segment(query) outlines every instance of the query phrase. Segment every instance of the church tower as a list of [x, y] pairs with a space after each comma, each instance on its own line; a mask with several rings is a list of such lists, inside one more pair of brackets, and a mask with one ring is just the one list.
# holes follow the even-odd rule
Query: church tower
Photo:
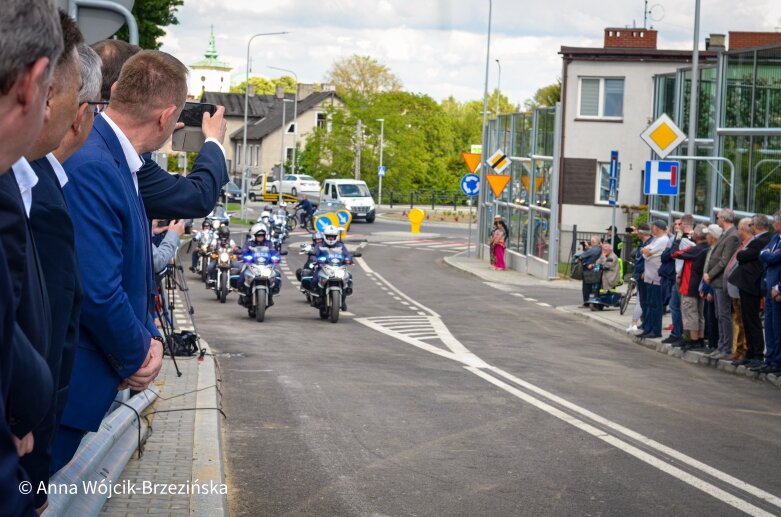
[[233, 68], [227, 63], [219, 60], [212, 26], [207, 49], [204, 55], [204, 59], [198, 61], [190, 66], [191, 71], [190, 76], [189, 96], [193, 98], [200, 99], [204, 91], [215, 92], [228, 92], [230, 88], [230, 72]]

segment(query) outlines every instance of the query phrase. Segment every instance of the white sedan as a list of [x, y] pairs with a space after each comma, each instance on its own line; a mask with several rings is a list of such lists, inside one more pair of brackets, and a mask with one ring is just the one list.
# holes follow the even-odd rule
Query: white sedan
[[[319, 196], [321, 187], [319, 182], [314, 178], [308, 175], [290, 174], [282, 177], [282, 192], [291, 194], [298, 197], [300, 194], [315, 195]], [[279, 181], [275, 181], [267, 184], [267, 189], [274, 193], [279, 193]]]

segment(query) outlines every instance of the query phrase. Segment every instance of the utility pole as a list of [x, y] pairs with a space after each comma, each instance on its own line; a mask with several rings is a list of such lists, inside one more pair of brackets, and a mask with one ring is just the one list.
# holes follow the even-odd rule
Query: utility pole
[[[695, 12], [693, 42], [690, 97], [689, 108], [689, 120], [687, 152], [688, 156], [696, 156], [697, 117], [698, 113], [699, 47], [700, 15], [700, 0], [695, 0]], [[687, 160], [686, 173], [685, 177], [686, 181], [685, 202], [684, 211], [690, 214], [694, 213], [695, 190], [696, 162], [693, 160]], [[715, 204], [715, 199], [710, 201]]]
[[380, 154], [379, 158], [378, 181], [378, 205], [380, 205], [382, 200], [382, 185], [384, 173], [383, 162], [384, 133], [384, 119], [377, 119], [380, 123], [381, 127], [380, 138]]
[[355, 141], [356, 145], [355, 156], [354, 177], [357, 181], [361, 179], [361, 155], [362, 125], [362, 121], [359, 119], [357, 123], [356, 130], [356, 136]]

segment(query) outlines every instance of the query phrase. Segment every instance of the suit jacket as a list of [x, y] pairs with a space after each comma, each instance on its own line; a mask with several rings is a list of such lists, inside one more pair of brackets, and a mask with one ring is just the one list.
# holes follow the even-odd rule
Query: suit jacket
[[[75, 249], [73, 226], [59, 181], [48, 159], [43, 158], [30, 163], [39, 179], [32, 192], [32, 204], [30, 218], [31, 226], [46, 280], [46, 286], [49, 300], [56, 300], [57, 306], [52, 312], [52, 333], [48, 356], [45, 358], [49, 366], [55, 391], [52, 403], [54, 410], [50, 412], [47, 419], [35, 429], [35, 448], [21, 460], [35, 487], [42, 481], [48, 484], [49, 465], [51, 458], [50, 447], [67, 398], [68, 388], [77, 343], [80, 306], [82, 294]], [[45, 494], [36, 493], [35, 502], [38, 507], [45, 502]]]
[[172, 174], [159, 167], [149, 154], [143, 155], [144, 164], [137, 174], [140, 193], [149, 219], [175, 219], [203, 217], [209, 214], [216, 204], [222, 188], [228, 181], [228, 177], [225, 156], [219, 146], [213, 142], [205, 142], [193, 165], [191, 172], [186, 176]]
[[705, 272], [710, 276], [710, 285], [715, 289], [721, 289], [725, 287], [723, 273], [730, 260], [737, 250], [740, 245], [740, 240], [738, 236], [737, 230], [734, 226], [725, 232], [714, 246], [709, 260], [706, 266]]
[[70, 427], [87, 431], [96, 431], [116, 395], [118, 384], [138, 370], [145, 360], [152, 335], [159, 335], [152, 322], [150, 312], [153, 289], [150, 227], [117, 136], [103, 117], [98, 116], [86, 143], [63, 165], [69, 176], [69, 183], [64, 191], [74, 225], [76, 247], [84, 295], [79, 325], [79, 338], [68, 396], [61, 423]]
[[11, 286], [9, 290], [15, 316], [10, 352], [14, 366], [3, 381], [7, 417], [12, 430], [16, 436], [23, 437], [44, 419], [50, 410], [53, 390], [51, 374], [44, 359], [48, 353], [51, 334], [51, 320], [49, 302], [40, 265], [29, 222], [13, 171], [0, 176], [0, 242], [6, 254]]
[[737, 287], [741, 290], [753, 296], [760, 296], [760, 282], [764, 268], [762, 263], [759, 260], [759, 255], [761, 251], [769, 242], [771, 238], [771, 234], [767, 232], [750, 241], [745, 248], [737, 253], [737, 266], [728, 279], [729, 282]]
[[775, 234], [770, 241], [760, 253], [759, 259], [765, 266], [765, 287], [767, 296], [769, 296], [773, 286], [777, 286], [781, 280], [781, 235]]

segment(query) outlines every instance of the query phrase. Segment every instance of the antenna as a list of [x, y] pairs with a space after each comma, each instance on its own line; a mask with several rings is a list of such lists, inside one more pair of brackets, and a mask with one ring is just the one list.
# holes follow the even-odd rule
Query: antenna
[[653, 29], [653, 26], [649, 27], [648, 22], [649, 18], [651, 22], [657, 22], [661, 21], [664, 17], [665, 12], [664, 7], [660, 4], [654, 4], [649, 7], [648, 0], [644, 0], [644, 6], [643, 29], [649, 29], [647, 28]]

